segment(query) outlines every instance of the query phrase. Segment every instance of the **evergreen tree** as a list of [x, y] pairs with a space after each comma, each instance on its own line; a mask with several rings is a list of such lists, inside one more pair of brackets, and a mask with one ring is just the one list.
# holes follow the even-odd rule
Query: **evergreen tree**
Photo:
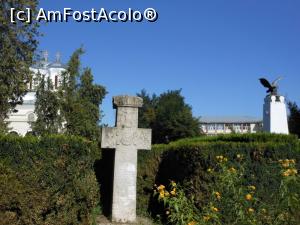
[[45, 82], [45, 76], [41, 77], [39, 86], [36, 95], [37, 99], [36, 104], [36, 112], [38, 119], [32, 126], [34, 131], [39, 135], [55, 133], [62, 131], [68, 134], [82, 136], [92, 140], [98, 140], [100, 136], [100, 130], [99, 123], [101, 118], [101, 114], [99, 107], [106, 93], [105, 87], [93, 83], [93, 76], [90, 68], [84, 69], [82, 73], [79, 66], [81, 66], [80, 57], [83, 53], [83, 49], [81, 48], [73, 53], [69, 61], [66, 71], [61, 76], [61, 80], [58, 92], [54, 92], [52, 83], [50, 79]]
[[[79, 91], [79, 97], [85, 101], [86, 101], [98, 107], [101, 104], [104, 97], [106, 93], [106, 91], [104, 87], [100, 85], [94, 84], [93, 83], [93, 77], [92, 72], [90, 68], [86, 68], [80, 78]], [[98, 115], [98, 120], [100, 119]]]
[[28, 7], [32, 9], [33, 13], [37, 11], [38, 0], [7, 0], [5, 1], [1, 1], [0, 8], [0, 87], [0, 133], [6, 130], [6, 125], [4, 121], [7, 117], [8, 113], [15, 110], [16, 105], [22, 103], [22, 96], [26, 95], [27, 83], [30, 79], [31, 74], [29, 68], [33, 62], [33, 56], [37, 46], [37, 42], [36, 38], [38, 35], [37, 29], [38, 27], [38, 23], [34, 21], [30, 24], [18, 21], [15, 24], [10, 22], [10, 8], [16, 8], [16, 10], [22, 10]]
[[75, 134], [74, 130], [74, 126], [76, 126], [76, 121], [73, 119], [75, 115], [73, 115], [76, 110], [80, 110], [78, 109], [78, 105], [76, 102], [78, 98], [77, 94], [77, 90], [76, 81], [78, 78], [80, 74], [80, 57], [83, 53], [83, 49], [79, 47], [72, 55], [69, 61], [67, 66], [67, 70], [63, 73], [62, 74], [62, 80], [61, 85], [58, 92], [61, 105], [61, 112], [63, 117], [65, 121], [65, 132], [69, 134]]
[[296, 102], [290, 102], [288, 103], [289, 113], [290, 111], [288, 120], [289, 128], [289, 132], [292, 134], [296, 134], [300, 139], [300, 109], [297, 105]]
[[57, 133], [61, 130], [62, 126], [62, 119], [59, 111], [60, 107], [59, 103], [58, 94], [53, 91], [53, 85], [51, 79], [48, 77], [46, 80], [45, 75], [42, 76], [39, 74], [37, 75], [39, 84], [36, 91], [35, 113], [37, 117], [36, 121], [31, 124], [33, 132], [38, 135], [42, 135], [53, 134]]
[[77, 95], [78, 97], [74, 105], [74, 112], [71, 116], [69, 122], [73, 126], [69, 126], [70, 130], [69, 129], [70, 133], [83, 136], [93, 140], [98, 140], [100, 136], [99, 130], [99, 123], [101, 118], [101, 114], [99, 109], [99, 105], [101, 104], [104, 97], [106, 93], [106, 91], [104, 87], [93, 83], [93, 77], [91, 69], [85, 69], [80, 78], [80, 82], [78, 86], [78, 91]]
[[85, 69], [81, 74], [80, 69], [80, 57], [83, 53], [83, 50], [80, 48], [73, 53], [69, 62], [67, 71], [63, 75], [62, 83], [60, 93], [59, 91], [62, 104], [62, 113], [66, 122], [66, 132], [69, 134], [84, 136], [85, 137], [92, 140], [96, 140], [100, 137], [99, 130], [99, 123], [101, 118], [101, 114], [99, 107], [103, 99], [106, 94], [105, 88], [101, 85], [93, 84], [93, 77], [91, 69]]
[[144, 90], [137, 96], [144, 98], [145, 103], [144, 107], [140, 111], [141, 116], [139, 122], [144, 126], [152, 128], [153, 136], [153, 143], [166, 143], [182, 138], [191, 137], [200, 135], [200, 128], [199, 119], [193, 117], [191, 107], [185, 103], [184, 98], [181, 94], [181, 90], [168, 91], [162, 94], [157, 98], [154, 94], [151, 98]]

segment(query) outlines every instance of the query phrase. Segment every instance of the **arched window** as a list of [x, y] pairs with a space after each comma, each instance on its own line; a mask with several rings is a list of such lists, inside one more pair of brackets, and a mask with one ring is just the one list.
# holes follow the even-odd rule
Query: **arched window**
[[19, 136], [17, 132], [16, 131], [12, 131], [8, 133], [11, 135]]
[[31, 76], [28, 84], [28, 88], [30, 92], [32, 89], [32, 78]]
[[55, 75], [55, 89], [59, 88], [58, 87], [58, 75]]

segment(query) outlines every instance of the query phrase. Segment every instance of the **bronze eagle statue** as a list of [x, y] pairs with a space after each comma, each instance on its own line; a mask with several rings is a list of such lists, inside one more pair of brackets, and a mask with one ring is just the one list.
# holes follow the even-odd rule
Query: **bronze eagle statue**
[[268, 88], [267, 93], [270, 93], [270, 95], [278, 95], [278, 83], [282, 78], [283, 77], [279, 77], [271, 83], [266, 79], [265, 78], [261, 78], [259, 79], [261, 83], [264, 87]]

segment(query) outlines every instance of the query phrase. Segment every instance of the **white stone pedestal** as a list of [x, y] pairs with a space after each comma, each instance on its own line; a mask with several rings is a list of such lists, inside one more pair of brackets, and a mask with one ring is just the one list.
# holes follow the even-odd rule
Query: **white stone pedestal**
[[281, 134], [289, 134], [287, 116], [287, 112], [286, 108], [285, 99], [283, 96], [267, 95], [264, 100], [263, 113], [263, 129], [265, 132]]

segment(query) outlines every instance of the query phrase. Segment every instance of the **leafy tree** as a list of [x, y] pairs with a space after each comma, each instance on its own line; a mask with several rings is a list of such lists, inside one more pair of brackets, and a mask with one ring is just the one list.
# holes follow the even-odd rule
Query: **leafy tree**
[[69, 116], [69, 132], [73, 134], [80, 135], [86, 137], [90, 139], [96, 140], [100, 137], [99, 128], [98, 124], [101, 118], [101, 114], [99, 109], [99, 105], [101, 104], [103, 99], [106, 94], [105, 88], [101, 85], [93, 84], [93, 76], [90, 68], [86, 68], [80, 77], [80, 82], [78, 86], [78, 91], [77, 96], [78, 96], [74, 103], [73, 113]]
[[151, 97], [149, 94], [148, 95], [145, 89], [144, 89], [140, 92], [142, 93], [138, 93], [137, 96], [142, 98], [143, 100], [143, 106], [140, 110], [139, 108], [139, 127], [144, 128], [146, 128], [153, 127], [156, 117], [155, 106], [156, 108], [158, 98], [154, 93]]
[[16, 10], [23, 10], [28, 7], [32, 9], [33, 13], [37, 11], [38, 0], [7, 0], [5, 1], [1, 1], [0, 8], [0, 87], [0, 132], [6, 131], [6, 124], [4, 120], [6, 119], [9, 112], [15, 110], [16, 105], [22, 103], [22, 96], [26, 95], [27, 83], [30, 79], [31, 74], [29, 68], [33, 62], [33, 58], [37, 45], [37, 36], [39, 35], [37, 30], [38, 26], [38, 22], [33, 22], [30, 24], [17, 21], [15, 24], [10, 22], [10, 8], [16, 8]]
[[78, 105], [77, 107], [76, 101], [78, 98], [76, 91], [77, 87], [76, 85], [76, 81], [78, 80], [80, 73], [80, 57], [83, 53], [83, 49], [79, 47], [72, 55], [69, 61], [67, 66], [67, 70], [60, 76], [62, 76], [62, 80], [61, 85], [58, 92], [61, 104], [61, 107], [62, 115], [66, 123], [65, 124], [65, 131], [70, 134], [74, 134], [74, 125], [75, 127], [74, 120], [74, 116], [76, 116], [77, 115], [73, 115], [74, 111], [77, 110]]
[[61, 130], [62, 126], [62, 118], [59, 111], [60, 107], [57, 93], [53, 91], [53, 85], [51, 79], [48, 77], [46, 80], [45, 75], [41, 76], [39, 73], [37, 76], [39, 84], [37, 88], [36, 95], [35, 109], [35, 113], [37, 116], [37, 120], [31, 124], [34, 133], [41, 135], [53, 134], [57, 133]]
[[104, 95], [105, 97], [106, 92], [105, 88], [103, 86], [95, 84], [93, 84], [93, 77], [92, 72], [90, 68], [86, 68], [80, 78], [79, 91], [78, 90], [80, 99], [82, 99], [98, 107], [102, 102]]
[[144, 127], [148, 127], [152, 128], [153, 132], [153, 143], [165, 143], [176, 140], [182, 138], [191, 137], [200, 135], [200, 131], [199, 120], [198, 118], [193, 117], [191, 107], [185, 103], [184, 98], [181, 94], [181, 90], [177, 90], [169, 91], [162, 93], [158, 98], [154, 94], [151, 98], [144, 90], [137, 95], [143, 98], [145, 103], [144, 107], [140, 111], [141, 115], [139, 119], [140, 124]]
[[295, 134], [300, 138], [300, 109], [297, 105], [296, 102], [289, 102], [288, 104], [289, 112], [290, 112], [288, 121], [289, 127], [289, 129], [290, 133]]
[[81, 74], [80, 67], [80, 57], [83, 53], [83, 49], [81, 48], [74, 52], [70, 59], [66, 73], [63, 74], [62, 81], [61, 90], [59, 91], [62, 104], [62, 113], [66, 122], [66, 132], [69, 134], [79, 135], [96, 141], [100, 137], [99, 130], [99, 124], [101, 117], [101, 113], [98, 106], [101, 104], [103, 99], [106, 94], [106, 91], [104, 87], [93, 83], [93, 76], [90, 68], [86, 68]]
[[101, 118], [101, 114], [99, 107], [106, 93], [105, 87], [93, 83], [93, 76], [90, 68], [85, 68], [82, 73], [80, 67], [81, 66], [80, 57], [83, 53], [83, 49], [79, 47], [72, 55], [70, 59], [66, 71], [61, 76], [61, 83], [57, 92], [53, 91], [53, 86], [51, 81], [49, 78], [45, 82], [45, 76], [40, 78], [40, 84], [37, 91], [36, 112], [38, 119], [33, 125], [33, 130], [40, 135], [63, 131], [68, 134], [83, 136], [91, 140], [96, 140], [100, 137], [99, 130], [99, 123]]

